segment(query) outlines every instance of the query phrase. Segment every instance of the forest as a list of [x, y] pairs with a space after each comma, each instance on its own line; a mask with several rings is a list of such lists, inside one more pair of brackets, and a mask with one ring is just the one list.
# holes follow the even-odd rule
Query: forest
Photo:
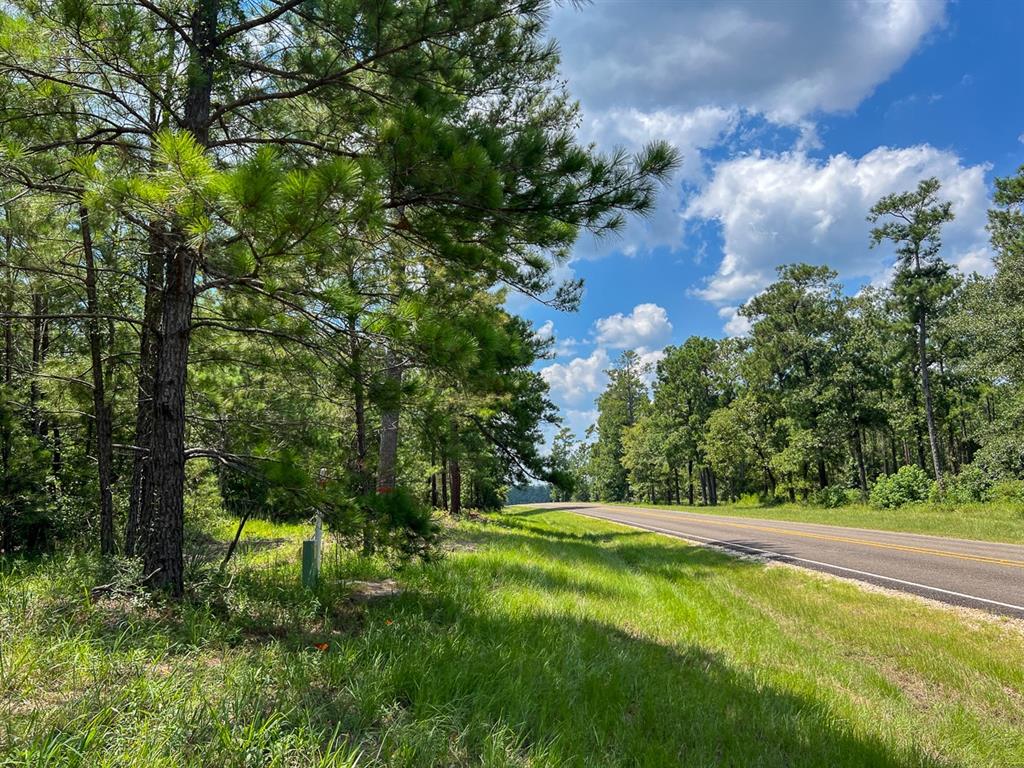
[[[1011, 9], [973, 4], [753, 3], [538, 0], [4, 0], [0, 23], [0, 768], [588, 768], [592, 766], [934, 767], [1019, 765], [1024, 751], [1024, 604], [1024, 181], [1014, 78]], [[704, 234], [726, 228], [709, 210], [690, 223], [680, 207], [745, 158], [798, 168], [816, 194], [848, 167], [872, 182], [820, 216], [863, 218], [863, 251], [893, 268], [859, 289], [849, 268], [830, 270], [810, 237], [739, 311], [740, 336], [685, 339], [717, 310], [691, 287], [709, 273]], [[579, 413], [549, 373], [584, 343], [595, 347], [582, 398], [601, 389], [607, 350], [622, 351], [585, 435], [569, 430]], [[689, 331], [600, 341], [600, 326], [628, 301], [680, 303]], [[930, 133], [892, 131], [900, 103], [904, 122], [957, 110], [965, 125]], [[994, 262], [984, 274], [960, 273], [961, 229], [970, 229], [974, 264]], [[956, 36], [987, 42], [984, 55], [949, 52]], [[741, 170], [755, 196], [773, 191]], [[878, 169], [909, 153], [913, 166]]]
[[177, 596], [185, 591], [188, 538], [204, 518], [227, 514], [245, 520], [307, 521], [316, 509], [353, 550], [411, 556], [430, 548], [433, 509], [500, 506], [505, 487], [533, 479], [552, 480], [554, 469], [538, 449], [540, 426], [557, 417], [533, 364], [547, 349], [527, 323], [504, 308], [509, 291], [567, 310], [578, 304], [581, 286], [551, 276], [581, 232], [614, 233], [629, 215], [646, 213], [678, 157], [665, 143], [606, 155], [576, 141], [577, 106], [556, 76], [557, 48], [544, 34], [546, 2], [481, 0], [442, 4], [392, 1], [128, 3], [19, 1], [0, 8], [0, 239], [0, 319], [3, 325], [0, 413], [0, 551], [14, 556], [52, 549], [64, 542], [86, 542], [107, 557], [130, 558], [147, 586]]
[[776, 281], [738, 310], [750, 328], [746, 336], [724, 339], [693, 337], [667, 350], [652, 372], [632, 350], [621, 354], [598, 401], [598, 420], [581, 442], [566, 428], [555, 437], [552, 458], [572, 481], [555, 492], [561, 499], [716, 504], [752, 496], [765, 503], [811, 502], [830, 508], [861, 500], [886, 508], [916, 501], [963, 503], [994, 500], [1024, 502], [1024, 167], [1014, 177], [998, 178], [988, 225], [995, 262], [994, 275], [964, 275], [942, 258], [942, 227], [954, 217], [937, 179], [923, 179], [915, 189], [879, 199], [865, 223], [865, 246], [892, 247], [898, 257], [890, 281], [847, 295], [833, 269], [796, 262], [779, 268]]

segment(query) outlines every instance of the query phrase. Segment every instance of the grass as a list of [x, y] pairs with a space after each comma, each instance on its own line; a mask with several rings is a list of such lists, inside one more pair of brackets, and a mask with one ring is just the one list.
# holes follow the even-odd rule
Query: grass
[[100, 575], [90, 557], [66, 556], [33, 563], [5, 563], [0, 573], [0, 766], [201, 766], [1024, 766], [1024, 630], [1019, 622], [949, 610], [792, 569], [733, 558], [671, 539], [561, 512], [518, 510], [450, 529], [451, 554], [434, 563], [409, 567], [397, 574], [405, 590], [399, 597], [362, 604], [345, 599], [353, 579], [388, 576], [388, 566], [335, 553], [328, 557], [329, 577], [316, 595], [297, 588], [296, 547], [304, 529], [254, 524], [229, 583], [213, 582], [182, 606], [163, 606], [129, 591], [94, 601], [87, 588]]
[[1011, 502], [994, 502], [954, 505], [925, 503], [913, 504], [895, 509], [878, 509], [859, 503], [831, 509], [809, 504], [787, 504], [770, 505], [745, 503], [723, 504], [713, 507], [637, 503], [622, 505], [741, 517], [814, 523], [923, 534], [987, 541], [1024, 544], [1024, 505]]

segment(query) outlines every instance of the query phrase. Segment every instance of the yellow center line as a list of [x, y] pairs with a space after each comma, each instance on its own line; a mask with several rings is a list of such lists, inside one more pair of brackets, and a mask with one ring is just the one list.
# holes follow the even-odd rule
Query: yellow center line
[[875, 548], [896, 550], [1006, 566], [1024, 568], [1024, 561], [1020, 561], [987, 556], [956, 553], [943, 550], [889, 543], [876, 542], [848, 537], [800, 531], [770, 526], [723, 521], [719, 519], [695, 517], [684, 513], [665, 514], [639, 508], [629, 508], [623, 507], [619, 509], [670, 521], [686, 521], [768, 532], [813, 539], [856, 544]]

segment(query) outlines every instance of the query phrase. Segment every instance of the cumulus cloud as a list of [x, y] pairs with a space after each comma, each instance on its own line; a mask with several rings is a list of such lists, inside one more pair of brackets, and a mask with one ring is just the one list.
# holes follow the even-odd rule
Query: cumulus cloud
[[752, 327], [749, 319], [738, 314], [738, 306], [725, 306], [718, 309], [718, 316], [726, 321], [723, 327], [723, 331], [729, 336], [735, 337], [747, 335]]
[[[902, 149], [878, 148], [857, 159], [841, 153], [821, 162], [799, 151], [770, 156], [756, 153], [717, 165], [713, 179], [689, 205], [684, 215], [690, 219], [710, 219], [720, 223], [724, 245], [722, 259], [715, 273], [695, 292], [707, 300], [724, 304], [742, 302], [774, 280], [776, 266], [800, 261], [827, 265], [837, 270], [842, 278], [876, 280], [885, 275], [893, 260], [892, 248], [868, 249], [869, 225], [865, 220], [869, 209], [882, 195], [913, 188], [922, 177], [937, 176], [943, 183], [942, 196], [952, 201], [956, 219], [944, 229], [944, 257], [966, 270], [987, 271], [990, 262], [985, 227], [988, 196], [984, 178], [987, 165], [964, 166], [956, 154], [924, 145]], [[743, 329], [730, 319], [733, 333]]]
[[598, 238], [586, 234], [574, 250], [574, 258], [585, 259], [601, 258], [618, 250], [629, 256], [661, 246], [679, 247], [685, 231], [682, 215], [684, 187], [705, 184], [708, 174], [702, 152], [718, 145], [734, 132], [742, 119], [740, 109], [705, 106], [686, 112], [670, 108], [645, 112], [632, 108], [617, 108], [586, 114], [579, 134], [582, 140], [602, 148], [623, 147], [635, 152], [652, 141], [666, 141], [678, 150], [682, 159], [678, 170], [660, 193], [659, 203], [648, 217], [630, 219], [623, 234]]
[[[668, 342], [672, 332], [672, 325], [664, 308], [651, 303], [637, 305], [629, 314], [618, 313], [597, 320], [594, 324], [594, 335], [592, 339], [596, 346], [588, 357], [578, 356], [567, 362], [554, 362], [540, 369], [541, 376], [549, 386], [550, 396], [566, 417], [567, 424], [580, 436], [596, 419], [597, 413], [593, 406], [595, 399], [608, 384], [607, 370], [614, 364], [612, 352], [629, 348], [636, 352], [642, 365], [649, 369], [643, 378], [649, 387], [654, 377], [656, 364], [664, 357], [664, 344]], [[578, 343], [573, 338], [565, 342]]]
[[535, 337], [540, 340], [548, 340], [554, 338], [554, 323], [552, 320], [548, 320], [538, 327], [534, 334]]
[[640, 14], [628, 3], [599, 3], [580, 11], [567, 4], [552, 15], [552, 31], [561, 46], [563, 66], [573, 92], [589, 111], [628, 106], [648, 113], [672, 105], [685, 112], [708, 104], [738, 106], [763, 113], [771, 119], [794, 124], [818, 111], [831, 112], [853, 109], [907, 60], [928, 33], [945, 23], [944, 0], [890, 0], [886, 2], [796, 3], [770, 2], [707, 2], [651, 3]]
[[741, 140], [756, 115], [796, 131], [795, 148], [803, 152], [821, 147], [814, 118], [821, 113], [852, 110], [906, 61], [928, 33], [945, 23], [945, 0], [890, 0], [880, 3], [715, 2], [649, 3], [640, 13], [629, 3], [598, 3], [581, 10], [566, 4], [553, 12], [551, 30], [562, 51], [562, 66], [572, 92], [584, 105], [580, 138], [606, 149], [619, 145], [634, 150], [653, 140], [666, 140], [679, 149], [684, 162], [649, 218], [631, 220], [622, 236], [597, 239], [585, 235], [573, 250], [573, 259], [601, 258], [617, 251], [630, 256], [664, 246], [677, 253], [685, 240], [684, 198], [687, 188], [704, 185], [708, 176], [704, 153], [730, 139]]
[[648, 348], [666, 342], [672, 333], [672, 325], [664, 308], [652, 303], [636, 305], [630, 314], [618, 313], [595, 321], [596, 340], [598, 344], [614, 349], [639, 348]]
[[605, 372], [609, 365], [609, 358], [605, 349], [599, 348], [586, 358], [578, 357], [567, 363], [554, 363], [541, 369], [541, 376], [547, 382], [554, 400], [560, 404], [578, 404], [588, 398], [593, 398], [607, 384], [607, 376]]
[[635, 150], [652, 141], [660, 140], [668, 142], [678, 149], [683, 158], [679, 177], [686, 180], [698, 180], [702, 175], [702, 167], [699, 161], [699, 150], [715, 146], [736, 128], [741, 117], [740, 109], [706, 105], [685, 112], [673, 107], [663, 108], [647, 112], [634, 108], [613, 108], [587, 116], [582, 132], [582, 138], [603, 146], [624, 146]]
[[578, 439], [584, 439], [588, 427], [597, 422], [598, 414], [597, 409], [588, 409], [584, 410], [574, 409], [566, 409], [564, 412], [564, 425], [571, 429]]

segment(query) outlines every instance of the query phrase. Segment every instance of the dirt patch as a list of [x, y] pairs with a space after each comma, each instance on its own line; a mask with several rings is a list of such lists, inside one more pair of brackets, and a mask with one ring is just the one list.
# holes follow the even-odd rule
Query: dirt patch
[[378, 581], [354, 581], [350, 583], [351, 591], [349, 599], [355, 602], [363, 603], [392, 598], [398, 596], [404, 591], [401, 585], [394, 579], [390, 578]]

